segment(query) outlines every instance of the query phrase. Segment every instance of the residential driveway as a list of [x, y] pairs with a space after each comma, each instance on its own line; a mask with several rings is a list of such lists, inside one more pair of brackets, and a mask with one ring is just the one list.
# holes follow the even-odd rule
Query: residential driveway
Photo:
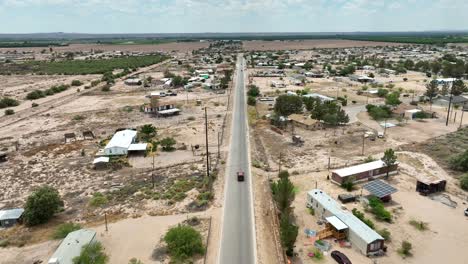
[[367, 111], [365, 105], [351, 105], [349, 106], [343, 107], [343, 108], [348, 115], [350, 120], [349, 123], [354, 123], [360, 120], [358, 118], [357, 115], [361, 112], [365, 112]]

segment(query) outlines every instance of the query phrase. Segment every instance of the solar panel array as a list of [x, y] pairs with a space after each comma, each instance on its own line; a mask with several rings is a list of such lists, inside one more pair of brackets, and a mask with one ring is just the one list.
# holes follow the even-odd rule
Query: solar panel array
[[364, 185], [363, 187], [371, 193], [379, 198], [381, 198], [397, 192], [397, 189], [386, 183], [381, 180], [374, 180]]

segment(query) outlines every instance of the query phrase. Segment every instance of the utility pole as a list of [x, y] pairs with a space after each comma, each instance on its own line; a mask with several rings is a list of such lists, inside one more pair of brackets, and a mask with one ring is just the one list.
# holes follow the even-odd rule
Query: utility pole
[[107, 233], [108, 229], [107, 214], [107, 212], [105, 212], [105, 213], [105, 230]]
[[221, 132], [218, 132], [218, 159], [220, 159], [220, 142]]
[[208, 130], [207, 107], [205, 107], [205, 119], [206, 141], [206, 173], [209, 180], [210, 177], [210, 173], [209, 158], [209, 154], [208, 137]]
[[461, 129], [463, 120], [464, 113], [465, 111], [463, 106], [462, 108], [462, 112], [460, 122], [460, 126], [459, 126]]
[[151, 173], [152, 185], [153, 190], [155, 186], [154, 173], [154, 161], [155, 157], [153, 152], [152, 155], [152, 169]]
[[386, 136], [387, 122], [387, 118], [385, 118], [384, 131], [384, 136]]
[[450, 91], [450, 96], [448, 109], [446, 122], [446, 126], [448, 126], [450, 113], [451, 104], [452, 104], [453, 88], [453, 83], [452, 81], [451, 85], [452, 83]]
[[278, 173], [282, 172], [281, 171], [282, 156], [282, 152], [280, 152], [279, 155], [279, 168]]
[[365, 142], [365, 135], [363, 134], [362, 149], [362, 156], [364, 156], [364, 152]]

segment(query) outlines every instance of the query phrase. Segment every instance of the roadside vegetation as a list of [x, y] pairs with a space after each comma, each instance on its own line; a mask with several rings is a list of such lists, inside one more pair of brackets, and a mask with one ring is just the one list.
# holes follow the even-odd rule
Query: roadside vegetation
[[298, 233], [298, 226], [294, 224], [292, 210], [291, 205], [294, 200], [295, 196], [295, 188], [293, 184], [289, 179], [289, 171], [282, 171], [278, 174], [280, 179], [275, 182], [271, 183], [271, 188], [274, 200], [277, 208], [280, 213], [280, 237], [281, 243], [285, 250], [288, 256], [292, 256], [294, 252], [294, 245], [296, 241]]
[[192, 263], [191, 258], [198, 254], [202, 255], [205, 251], [202, 241], [202, 237], [200, 233], [192, 227], [187, 225], [179, 225], [170, 229], [169, 230], [164, 237], [164, 241], [167, 245], [168, 252], [171, 257], [171, 263]]

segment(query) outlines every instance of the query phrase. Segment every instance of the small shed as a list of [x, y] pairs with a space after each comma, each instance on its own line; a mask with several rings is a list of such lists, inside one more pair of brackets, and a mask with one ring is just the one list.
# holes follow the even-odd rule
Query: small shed
[[95, 169], [103, 169], [107, 168], [109, 163], [110, 159], [109, 157], [99, 157], [93, 160], [93, 165]]
[[64, 136], [65, 143], [69, 142], [76, 141], [76, 137], [75, 133], [65, 133]]
[[22, 216], [24, 212], [24, 208], [16, 208], [14, 209], [10, 209], [0, 210], [0, 227], [5, 228], [11, 227], [22, 220]]
[[343, 203], [345, 204], [346, 203], [352, 202], [356, 201], [356, 196], [352, 194], [340, 194], [339, 196], [338, 194], [338, 199]]
[[134, 153], [146, 153], [146, 152], [148, 145], [147, 143], [138, 143], [134, 144], [131, 144], [128, 150], [128, 152], [129, 154]]
[[416, 191], [417, 191], [422, 195], [427, 195], [439, 192], [441, 192], [445, 191], [446, 185], [446, 180], [442, 180], [428, 181], [418, 180], [416, 184]]

